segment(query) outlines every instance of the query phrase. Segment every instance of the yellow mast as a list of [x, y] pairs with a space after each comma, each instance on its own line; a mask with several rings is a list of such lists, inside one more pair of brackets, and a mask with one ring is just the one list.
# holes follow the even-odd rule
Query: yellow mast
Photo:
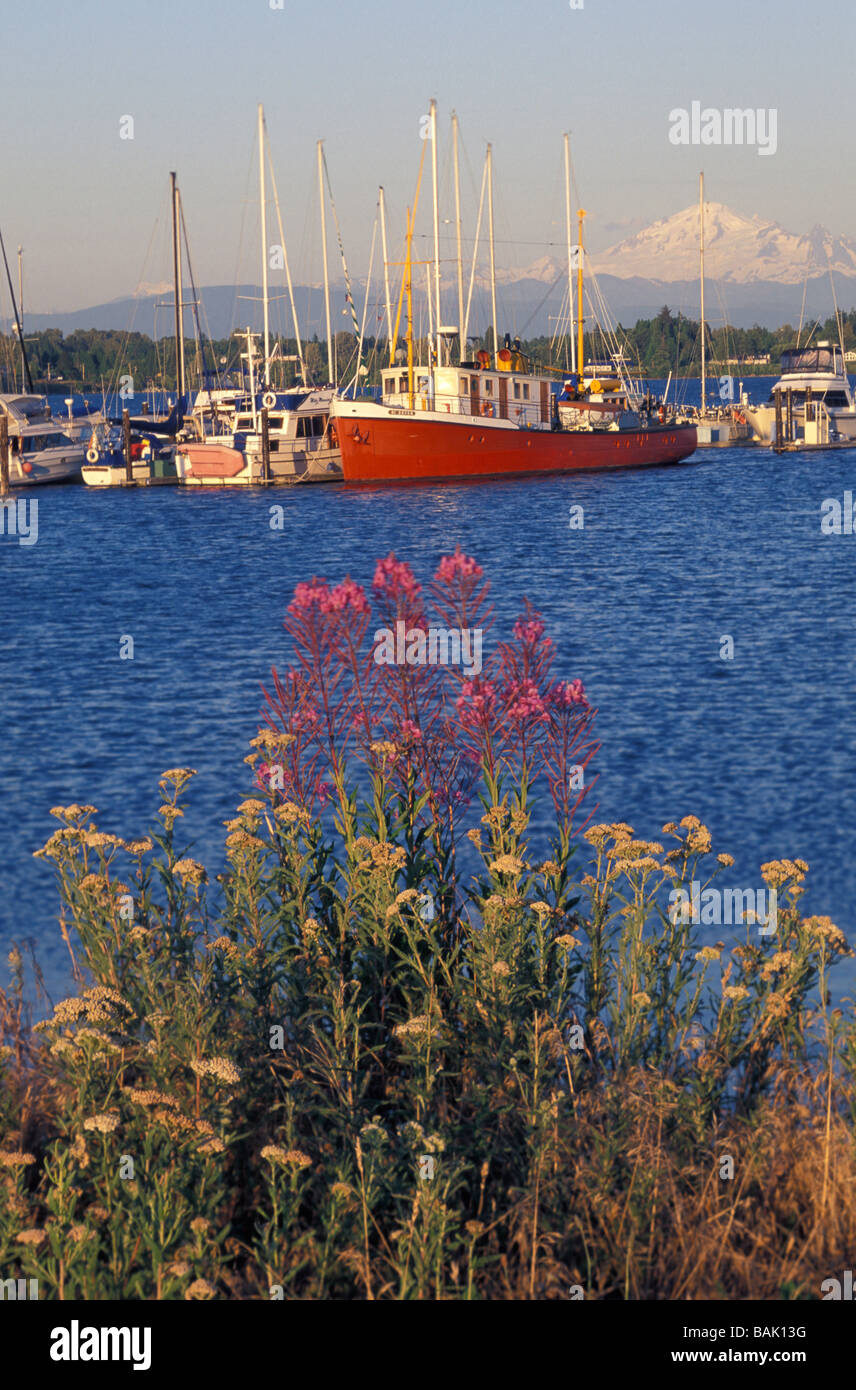
[[425, 157], [425, 141], [422, 151], [412, 214], [409, 208], [407, 212], [406, 255], [404, 276], [399, 296], [394, 333], [390, 342], [390, 367], [395, 366], [395, 355], [401, 317], [402, 305], [406, 295], [408, 322], [406, 341], [408, 352], [408, 384], [410, 408], [414, 408], [415, 395], [413, 365], [412, 298], [412, 241]]
[[413, 219], [408, 208], [407, 213], [407, 248], [406, 271], [407, 325], [406, 343], [407, 347], [409, 409], [414, 410], [413, 332], [412, 313], [412, 251]]
[[579, 208], [578, 213], [579, 230], [578, 241], [577, 283], [578, 333], [577, 368], [581, 385], [584, 378], [583, 342], [584, 327], [583, 312], [583, 220], [586, 215], [585, 209]]

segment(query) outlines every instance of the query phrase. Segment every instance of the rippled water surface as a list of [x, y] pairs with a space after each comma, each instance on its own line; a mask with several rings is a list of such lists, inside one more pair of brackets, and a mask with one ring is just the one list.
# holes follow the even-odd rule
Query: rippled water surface
[[[485, 566], [501, 626], [517, 615], [524, 594], [542, 611], [559, 650], [558, 674], [581, 678], [599, 712], [598, 815], [656, 835], [664, 821], [693, 812], [712, 828], [716, 848], [736, 855], [725, 884], [761, 888], [757, 865], [768, 857], [803, 856], [811, 865], [806, 907], [829, 915], [855, 937], [851, 848], [854, 835], [854, 589], [856, 536], [821, 534], [821, 502], [856, 489], [856, 454], [844, 452], [776, 457], [764, 449], [699, 453], [687, 465], [622, 473], [379, 491], [316, 487], [268, 493], [163, 488], [93, 492], [77, 486], [40, 489], [38, 544], [27, 547], [1, 537], [3, 739], [0, 745], [0, 830], [3, 844], [0, 946], [31, 937], [53, 990], [68, 982], [50, 866], [31, 857], [54, 827], [48, 807], [77, 800], [97, 804], [102, 826], [129, 837], [144, 832], [157, 805], [157, 777], [165, 767], [188, 765], [199, 769], [184, 829], [211, 872], [220, 869], [223, 822], [250, 783], [242, 758], [257, 727], [261, 681], [288, 655], [281, 620], [295, 583], [314, 574], [371, 581], [375, 559], [393, 549], [425, 579], [457, 543]], [[119, 660], [120, 637], [134, 636], [134, 660]], [[285, 529], [271, 530], [269, 508], [285, 506]], [[584, 507], [584, 529], [569, 529], [569, 508]], [[724, 636], [733, 638], [734, 660], [719, 657]], [[849, 963], [839, 970], [839, 986], [853, 983]]]

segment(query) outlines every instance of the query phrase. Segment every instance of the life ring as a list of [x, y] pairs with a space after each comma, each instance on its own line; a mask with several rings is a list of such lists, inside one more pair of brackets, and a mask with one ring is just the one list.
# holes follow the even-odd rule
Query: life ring
[[262, 398], [262, 404], [265, 408], [270, 409], [276, 406], [277, 400], [276, 395], [270, 391], [266, 391]]
[[100, 456], [98, 450], [94, 447], [90, 446], [87, 450], [86, 455], [87, 462], [91, 464], [96, 464], [99, 460]]
[[484, 349], [480, 349], [476, 354], [476, 361], [481, 369], [487, 369], [490, 365], [490, 354]]
[[495, 417], [495, 408], [492, 402], [486, 400], [482, 402], [481, 411], [481, 415], [488, 417]]

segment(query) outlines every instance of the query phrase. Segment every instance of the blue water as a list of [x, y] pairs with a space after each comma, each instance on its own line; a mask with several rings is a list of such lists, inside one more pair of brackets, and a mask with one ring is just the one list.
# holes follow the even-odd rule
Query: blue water
[[[665, 821], [693, 812], [712, 828], [715, 846], [737, 858], [723, 884], [761, 888], [757, 865], [768, 858], [803, 856], [811, 865], [805, 909], [828, 914], [856, 940], [851, 847], [856, 834], [853, 613], [856, 536], [824, 536], [820, 529], [821, 503], [856, 490], [856, 452], [776, 456], [763, 449], [700, 452], [685, 466], [546, 479], [385, 490], [311, 487], [265, 492], [165, 488], [93, 491], [76, 486], [37, 489], [39, 536], [31, 547], [0, 536], [3, 599], [0, 662], [4, 735], [0, 748], [0, 833], [3, 847], [0, 904], [0, 984], [6, 981], [5, 954], [11, 941], [31, 939], [54, 994], [68, 985], [68, 961], [57, 927], [58, 902], [50, 865], [31, 856], [57, 825], [47, 812], [54, 803], [93, 802], [102, 827], [128, 837], [144, 833], [157, 806], [157, 776], [169, 766], [198, 768], [183, 830], [213, 874], [221, 867], [223, 823], [250, 785], [243, 757], [258, 726], [261, 682], [288, 658], [281, 620], [295, 583], [314, 574], [371, 581], [375, 560], [393, 549], [425, 580], [457, 544], [477, 557], [492, 581], [499, 628], [507, 630], [526, 594], [544, 614], [558, 648], [558, 674], [581, 678], [598, 712], [598, 818], [625, 821], [654, 836]], [[269, 508], [285, 506], [285, 530], [270, 530]], [[134, 660], [118, 659], [122, 635], [134, 636]], [[584, 530], [569, 529], [569, 507], [584, 507]], [[839, 988], [855, 983], [850, 961], [838, 969]], [[724, 636], [733, 638], [734, 660], [719, 657]], [[732, 929], [712, 927], [712, 941]]]

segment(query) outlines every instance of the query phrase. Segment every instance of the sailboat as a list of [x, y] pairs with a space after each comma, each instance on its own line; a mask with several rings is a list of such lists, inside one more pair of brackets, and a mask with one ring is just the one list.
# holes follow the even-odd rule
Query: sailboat
[[[246, 349], [243, 354], [250, 392], [220, 408], [221, 419], [209, 433], [204, 424], [205, 409], [195, 412], [189, 426], [195, 426], [196, 437], [181, 445], [178, 456], [185, 484], [202, 486], [341, 481], [341, 455], [329, 419], [335, 387], [314, 388], [308, 383], [303, 359], [284, 237], [280, 222], [280, 233], [304, 384], [285, 393], [272, 390], [268, 279], [267, 210], [265, 162], [267, 147], [263, 106], [258, 106], [259, 177], [263, 307], [263, 354], [259, 357], [255, 334], [246, 328]], [[323, 173], [323, 148], [319, 141], [318, 156], [329, 363], [332, 371], [332, 358]]]
[[723, 402], [717, 406], [710, 406], [707, 401], [706, 346], [704, 244], [704, 173], [699, 174], [699, 247], [700, 269], [700, 336], [701, 358], [701, 409], [686, 411], [683, 418], [695, 422], [697, 429], [697, 447], [702, 448], [719, 448], [753, 443], [753, 432], [746, 419], [745, 408], [731, 399], [733, 382], [730, 377], [724, 379]]
[[[582, 359], [582, 211], [577, 262], [578, 356], [582, 375], [560, 403], [548, 377], [531, 370], [531, 365], [511, 343], [498, 347], [493, 214], [492, 150], [488, 145], [486, 164], [493, 329], [492, 352], [483, 347], [474, 358], [465, 358], [466, 336], [463, 325], [441, 326], [436, 102], [430, 106], [434, 224], [434, 340], [428, 364], [416, 366], [413, 360], [412, 245], [422, 167], [413, 206], [407, 215], [405, 274], [401, 293], [407, 304], [407, 367], [396, 365], [395, 334], [390, 345], [390, 366], [381, 372], [381, 403], [337, 398], [330, 409], [341, 450], [346, 483], [380, 483], [466, 479], [677, 463], [695, 452], [696, 427], [629, 410], [623, 393], [592, 389], [605, 383], [590, 378], [586, 390]], [[457, 362], [453, 361], [455, 339], [458, 343]]]

